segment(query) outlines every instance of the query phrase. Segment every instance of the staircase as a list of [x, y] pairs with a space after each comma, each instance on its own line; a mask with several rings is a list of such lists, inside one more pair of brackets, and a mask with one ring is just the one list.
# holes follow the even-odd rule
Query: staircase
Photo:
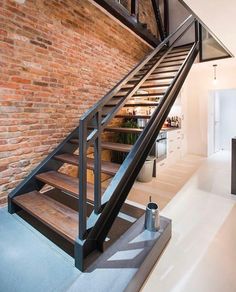
[[[79, 126], [9, 195], [8, 207], [11, 214], [23, 209], [27, 212], [74, 245], [75, 266], [83, 271], [87, 267], [87, 257], [95, 250], [102, 251], [105, 239], [119, 213], [138, 174], [149, 153], [164, 122], [199, 51], [198, 23], [191, 15], [179, 27], [142, 61], [105, 96], [87, 112], [81, 117]], [[68, 197], [77, 198], [77, 208], [72, 208], [49, 196], [45, 193], [43, 188], [46, 184]], [[125, 118], [144, 118], [150, 120], [145, 128], [122, 128], [118, 123]], [[123, 144], [107, 138], [118, 133], [135, 133], [140, 136], [134, 145]], [[105, 150], [110, 153], [117, 151], [128, 154], [122, 165], [113, 162], [109, 159], [105, 159], [103, 154]], [[195, 42], [182, 46], [175, 45], [193, 25], [195, 25]], [[78, 167], [78, 178], [64, 174], [60, 170], [64, 163]], [[154, 113], [137, 115], [131, 109], [137, 106], [144, 108], [152, 107]], [[104, 186], [101, 179], [104, 174], [110, 177], [111, 182], [108, 186]], [[88, 169], [94, 172], [94, 182], [88, 182]], [[92, 213], [88, 210], [92, 205]]]

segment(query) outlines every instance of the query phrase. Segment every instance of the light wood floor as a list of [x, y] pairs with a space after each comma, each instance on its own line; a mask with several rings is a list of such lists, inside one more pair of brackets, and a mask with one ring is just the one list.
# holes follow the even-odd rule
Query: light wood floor
[[178, 161], [174, 164], [165, 168], [158, 173], [156, 178], [153, 178], [151, 182], [146, 183], [136, 182], [135, 183], [127, 199], [136, 203], [141, 204], [146, 206], [149, 200], [149, 196], [151, 196], [153, 201], [158, 204], [160, 209], [163, 209], [178, 192], [185, 184], [189, 180], [192, 175], [198, 168], [202, 162], [203, 162], [204, 158], [197, 156], [191, 155], [187, 155], [182, 159]]

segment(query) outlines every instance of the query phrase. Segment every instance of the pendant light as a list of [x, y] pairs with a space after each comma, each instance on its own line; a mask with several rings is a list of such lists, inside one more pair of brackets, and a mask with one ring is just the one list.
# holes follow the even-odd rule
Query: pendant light
[[216, 72], [217, 74], [216, 70], [217, 68], [217, 64], [214, 64], [213, 67], [214, 72], [213, 79], [213, 84], [216, 85], [217, 83], [217, 77]]

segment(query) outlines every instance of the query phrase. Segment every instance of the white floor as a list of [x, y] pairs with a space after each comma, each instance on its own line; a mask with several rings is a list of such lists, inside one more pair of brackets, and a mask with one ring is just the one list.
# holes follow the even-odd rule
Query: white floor
[[173, 235], [171, 240], [160, 260], [156, 265], [142, 290], [144, 292], [150, 291], [173, 292], [236, 292], [236, 197], [230, 195], [230, 154], [227, 152], [220, 152], [205, 160], [200, 167], [187, 183], [163, 210], [161, 214], [173, 220]]

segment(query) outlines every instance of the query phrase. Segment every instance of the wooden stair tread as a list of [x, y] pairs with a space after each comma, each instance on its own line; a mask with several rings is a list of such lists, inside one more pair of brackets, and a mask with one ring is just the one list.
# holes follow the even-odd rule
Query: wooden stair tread
[[[119, 170], [120, 166], [119, 164], [107, 161], [103, 161], [102, 159], [101, 164], [101, 169], [102, 173], [105, 173], [109, 175], [114, 176], [118, 170]], [[79, 160], [79, 156], [74, 154], [64, 153], [66, 154], [63, 154], [55, 156], [55, 158], [66, 163], [67, 163], [78, 166]], [[87, 158], [87, 165], [88, 169], [90, 169], [94, 170], [94, 159], [92, 158]]]
[[170, 53], [174, 53], [181, 52], [189, 51], [191, 49], [192, 45], [188, 45], [190, 46], [175, 47], [172, 49]]
[[179, 66], [183, 64], [183, 61], [169, 61], [163, 60], [163, 62], [159, 65], [161, 66], [157, 68], [170, 67], [175, 66]]
[[158, 70], [164, 70], [169, 72], [170, 71], [174, 70], [179, 69], [180, 65], [178, 63], [177, 65], [173, 65], [169, 66], [168, 64], [168, 66], [164, 65], [160, 66], [155, 69], [156, 70], [152, 72], [156, 72]]
[[[78, 197], [79, 195], [79, 182], [78, 178], [72, 177], [62, 173], [55, 171], [49, 171], [36, 175], [37, 179], [56, 188], [61, 190], [72, 195], [73, 196]], [[87, 183], [87, 198], [92, 201], [94, 200], [94, 187], [91, 183]]]
[[156, 71], [153, 72], [150, 76], [154, 75], [155, 74], [170, 73], [177, 73], [179, 71], [179, 67], [178, 69], [168, 70], [163, 70], [163, 68], [157, 68]]
[[[110, 142], [102, 142], [101, 145], [102, 148], [104, 149], [117, 151], [124, 152], [129, 152], [133, 145], [125, 144]], [[78, 139], [72, 139], [74, 144], [75, 143], [78, 144]]]
[[[183, 62], [176, 64], [170, 64], [166, 65], [164, 62], [162, 63], [157, 67], [155, 69], [153, 72], [154, 72], [159, 69], [163, 69], [168, 70], [168, 71], [174, 69], [172, 68], [179, 67], [182, 63]], [[140, 70], [141, 74], [142, 73], [148, 70], [147, 68], [145, 69], [146, 68]]]
[[[158, 67], [150, 74], [149, 79], [152, 75], [159, 74], [170, 73], [174, 73], [178, 72], [178, 70], [174, 69], [171, 70], [166, 68], [160, 68]], [[136, 75], [138, 76], [142, 76], [145, 74], [138, 74], [140, 75]], [[148, 80], [147, 78], [146, 80]]]
[[124, 144], [111, 142], [102, 142], [102, 148], [104, 149], [116, 151], [125, 152], [129, 152], [133, 146], [133, 145], [128, 144]]
[[138, 115], [124, 114], [119, 114], [114, 117], [119, 118], [132, 118], [147, 119], [151, 118], [151, 115]]
[[167, 88], [168, 88], [173, 80], [172, 78], [167, 78], [163, 79], [154, 81], [156, 80], [146, 80], [140, 88], [141, 89], [156, 87], [156, 85], [163, 86]]
[[[155, 84], [145, 85], [146, 81], [145, 81], [142, 86], [140, 86], [138, 90], [146, 89], [150, 89], [154, 88], [156, 89], [160, 89], [164, 87], [169, 86], [170, 83], [168, 82], [164, 82], [159, 84]], [[134, 84], [128, 84], [126, 88], [130, 88], [134, 87]]]
[[170, 84], [172, 82], [168, 82], [159, 84], [145, 84], [148, 82], [146, 82], [138, 89], [141, 90], [139, 89], [143, 90], [141, 89], [147, 89], [152, 90], [150, 89], [155, 90], [157, 88], [163, 88], [164, 86], [165, 90], [166, 90]]
[[163, 76], [159, 76], [164, 73], [157, 73], [155, 74], [150, 75], [150, 78], [146, 79], [147, 82], [155, 81], [153, 82], [167, 79], [172, 79], [176, 76], [175, 75]]
[[21, 195], [13, 198], [14, 203], [15, 203], [30, 214], [42, 222], [53, 230], [72, 243], [74, 243], [76, 238], [78, 234], [78, 213], [72, 209], [52, 199], [51, 198], [36, 191], [32, 191], [32, 192]]
[[106, 131], [115, 132], [130, 133], [138, 134], [142, 132], [143, 130], [144, 129], [137, 128], [133, 128], [117, 127], [109, 127], [105, 128]]
[[171, 56], [167, 55], [164, 60], [169, 61], [174, 60], [172, 61], [185, 60], [185, 57], [186, 59], [188, 53], [181, 53], [176, 56], [174, 55]]
[[[124, 105], [124, 107], [128, 107], [145, 106], [158, 106], [159, 104], [158, 102], [146, 101], [136, 101], [132, 102], [129, 102]], [[159, 96], [159, 94], [150, 95], [146, 94], [148, 95], [134, 95], [134, 97], [141, 97], [139, 98], [143, 97], [154, 96], [161, 97], [163, 96]], [[108, 107], [112, 107], [117, 105], [116, 104], [111, 103], [104, 106]]]
[[[184, 59], [176, 60], [172, 60], [164, 59], [157, 68], [163, 68], [175, 66], [180, 65], [182, 64], [185, 58]], [[148, 65], [147, 67], [147, 64], [144, 68], [144, 70], [149, 69], [150, 69], [152, 65]]]
[[136, 107], [134, 106], [145, 106], [143, 107], [148, 106], [158, 106], [159, 104], [159, 102], [145, 101], [146, 102], [139, 101], [141, 102], [136, 101], [132, 103], [128, 103], [126, 104], [127, 108], [128, 106], [132, 107], [132, 106]]

